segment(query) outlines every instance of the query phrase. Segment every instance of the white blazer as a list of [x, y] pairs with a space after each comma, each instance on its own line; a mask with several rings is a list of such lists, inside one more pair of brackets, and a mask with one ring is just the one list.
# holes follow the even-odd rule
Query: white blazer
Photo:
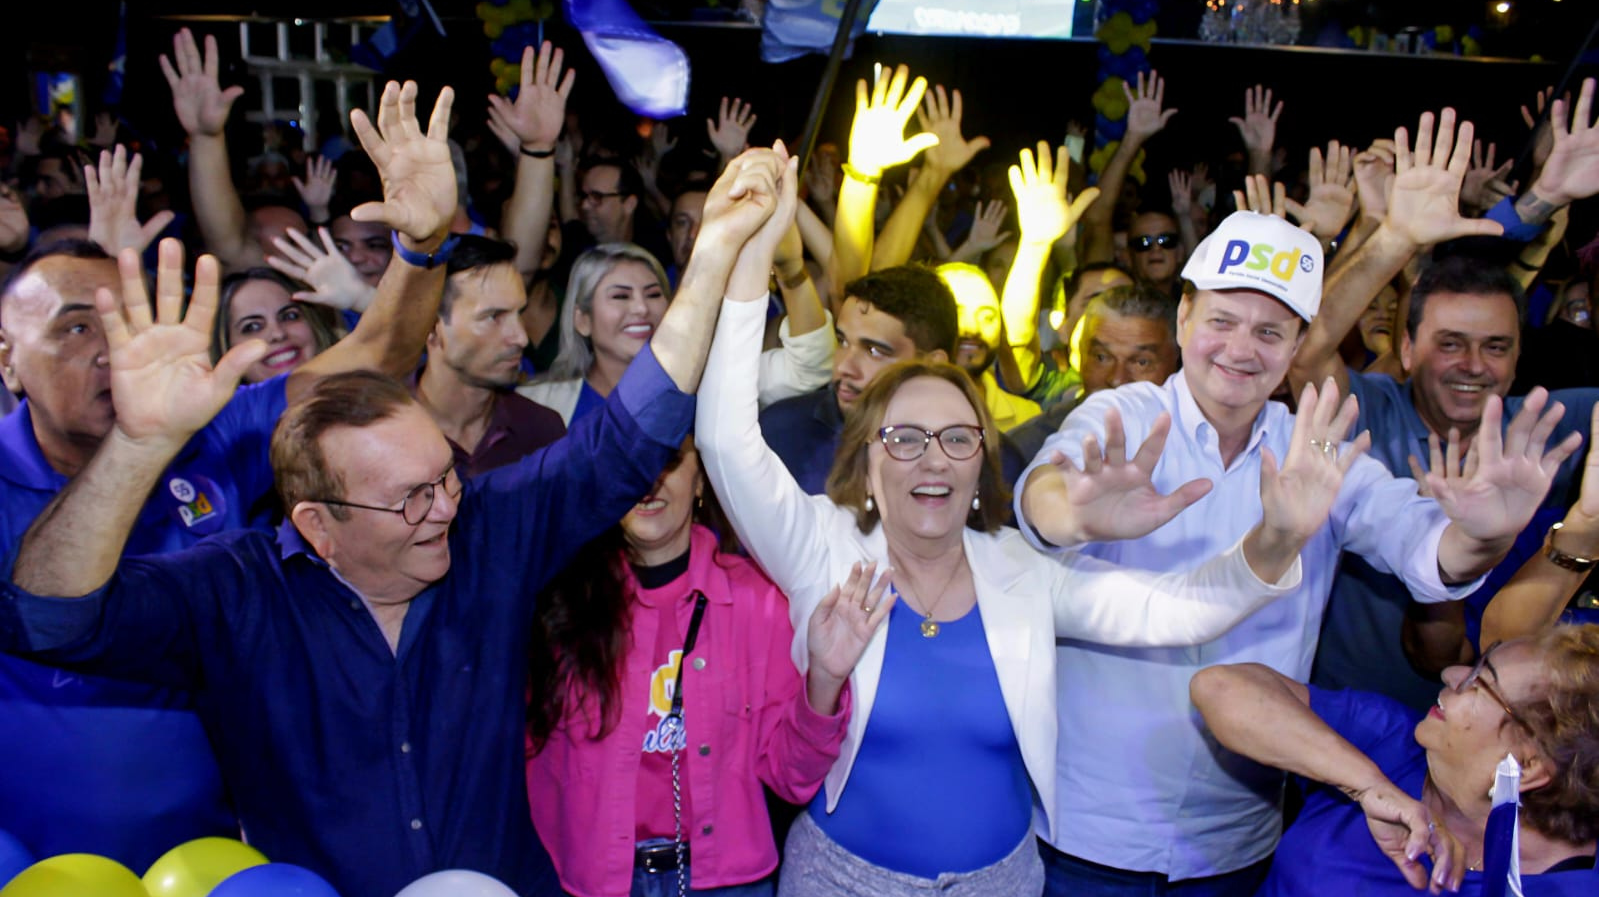
[[[1249, 568], [1239, 545], [1186, 573], [1159, 574], [1127, 569], [1084, 555], [1070, 554], [1060, 562], [1034, 551], [1014, 528], [988, 534], [967, 528], [963, 540], [984, 628], [1010, 720], [1035, 791], [1035, 814], [1042, 810], [1054, 837], [1056, 729], [1055, 637], [1060, 636], [1122, 646], [1185, 646], [1212, 640], [1272, 599], [1293, 590], [1302, 578], [1298, 559], [1277, 584], [1264, 584]], [[802, 672], [807, 668], [807, 619], [832, 586], [844, 582], [853, 563], [889, 561], [881, 525], [862, 535], [851, 512], [823, 497], [806, 495], [763, 439], [758, 424], [756, 385], [765, 302], [724, 302], [699, 395], [695, 437], [704, 468], [743, 544], [788, 596], [795, 632], [793, 658]], [[872, 638], [850, 679], [853, 707], [840, 757], [825, 780], [827, 810], [836, 808], [864, 735], [882, 672], [887, 623]]]

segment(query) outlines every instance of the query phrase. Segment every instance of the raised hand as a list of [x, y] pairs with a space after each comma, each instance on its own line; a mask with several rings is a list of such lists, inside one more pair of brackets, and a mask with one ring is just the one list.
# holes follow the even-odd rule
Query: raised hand
[[909, 161], [925, 149], [938, 143], [940, 138], [930, 133], [919, 133], [909, 138], [904, 137], [905, 125], [916, 110], [927, 89], [926, 79], [918, 77], [907, 86], [908, 68], [901, 64], [891, 72], [882, 71], [869, 95], [865, 80], [858, 80], [856, 94], [857, 105], [849, 139], [848, 166], [861, 176], [876, 177], [886, 169]]
[[1287, 212], [1295, 218], [1302, 227], [1324, 241], [1333, 239], [1342, 231], [1354, 209], [1356, 200], [1352, 175], [1352, 150], [1334, 141], [1330, 141], [1324, 158], [1319, 148], [1311, 148], [1309, 160], [1309, 193], [1306, 203], [1302, 205], [1292, 200], [1286, 202]]
[[[1357, 798], [1377, 848], [1394, 863], [1408, 883], [1417, 890], [1430, 889], [1435, 895], [1443, 890], [1458, 891], [1467, 868], [1466, 856], [1463, 846], [1443, 826], [1434, 822], [1425, 806], [1387, 781], [1362, 791]], [[1419, 860], [1424, 853], [1433, 859], [1433, 871], [1430, 886], [1427, 869]]]
[[1387, 215], [1383, 225], [1416, 247], [1426, 246], [1458, 237], [1481, 235], [1493, 236], [1502, 233], [1501, 225], [1487, 220], [1462, 218], [1459, 211], [1459, 193], [1470, 159], [1474, 128], [1471, 122], [1460, 122], [1457, 136], [1455, 112], [1448, 107], [1436, 118], [1437, 134], [1434, 138], [1434, 115], [1429, 112], [1421, 115], [1413, 148], [1405, 127], [1395, 131], [1395, 176], [1389, 191]]
[[30, 236], [30, 227], [26, 209], [19, 194], [11, 186], [0, 183], [0, 252], [15, 253], [26, 247]]
[[[954, 254], [954, 260], [975, 260], [990, 250], [1000, 245], [1010, 238], [1011, 232], [1002, 230], [1009, 209], [1003, 201], [995, 200], [977, 205], [971, 226], [964, 241]], [[929, 216], [929, 221], [933, 221], [933, 216]]]
[[84, 175], [90, 210], [89, 239], [102, 247], [108, 254], [115, 255], [126, 247], [141, 253], [174, 218], [172, 211], [160, 211], [141, 226], [137, 220], [136, 213], [143, 158], [137, 153], [129, 160], [123, 147], [119, 144], [113, 151], [101, 151], [98, 166], [85, 166]]
[[928, 168], [947, 176], [963, 168], [979, 152], [991, 146], [987, 136], [978, 136], [966, 141], [961, 134], [963, 103], [961, 92], [957, 89], [948, 97], [943, 86], [939, 85], [925, 95], [916, 113], [918, 124], [923, 130], [936, 136], [939, 140], [925, 151], [923, 161]]
[[1432, 465], [1425, 479], [1435, 500], [1464, 535], [1483, 543], [1506, 543], [1520, 533], [1542, 502], [1559, 467], [1581, 444], [1581, 434], [1574, 432], [1546, 452], [1544, 447], [1565, 409], [1558, 401], [1544, 411], [1549, 394], [1540, 386], [1529, 393], [1510, 426], [1502, 431], [1502, 401], [1496, 394], [1487, 397], [1480, 424], [1462, 465], [1458, 431], [1451, 429], [1446, 446], [1441, 451], [1436, 433], [1428, 436]]
[[[1284, 105], [1280, 100], [1273, 106], [1273, 95], [1270, 89], [1258, 84], [1246, 90], [1245, 97], [1246, 112], [1243, 117], [1230, 117], [1228, 121], [1237, 126], [1252, 162], [1258, 159], [1264, 161], [1269, 159], [1274, 145], [1277, 122]], [[1258, 170], [1252, 164], [1251, 170]]]
[[286, 237], [273, 238], [277, 253], [266, 257], [268, 265], [287, 276], [310, 287], [309, 291], [297, 291], [292, 295], [295, 300], [313, 303], [336, 309], [364, 312], [372, 300], [376, 288], [367, 284], [359, 272], [337, 249], [327, 227], [318, 227], [318, 234], [322, 242], [320, 247], [296, 228], [288, 228]]
[[1283, 218], [1287, 216], [1288, 204], [1285, 185], [1280, 182], [1272, 182], [1265, 174], [1249, 174], [1244, 179], [1244, 190], [1233, 190], [1235, 208]]
[[813, 612], [807, 624], [807, 647], [810, 660], [808, 674], [814, 676], [819, 674], [832, 682], [841, 683], [848, 679], [873, 635], [886, 619], [897, 597], [891, 589], [893, 572], [890, 567], [877, 576], [875, 562], [864, 567], [858, 562], [853, 565], [845, 582], [832, 588]]
[[306, 160], [306, 179], [291, 178], [291, 182], [300, 196], [313, 221], [329, 221], [329, 208], [336, 182], [337, 174], [332, 162], [319, 154]]
[[160, 66], [172, 91], [174, 109], [184, 130], [192, 136], [216, 136], [222, 133], [233, 103], [244, 91], [242, 87], [221, 88], [218, 80], [219, 54], [215, 37], [208, 35], [205, 40], [203, 57], [191, 31], [184, 27], [175, 35], [172, 61], [164, 53], [160, 58]]
[[1288, 451], [1280, 466], [1269, 448], [1263, 448], [1259, 483], [1264, 525], [1299, 542], [1307, 540], [1323, 526], [1342, 485], [1344, 474], [1370, 446], [1370, 434], [1363, 432], [1351, 443], [1343, 447], [1344, 437], [1358, 417], [1358, 404], [1352, 395], [1340, 402], [1336, 382], [1329, 377], [1320, 390], [1307, 382], [1300, 397]]
[[48, 121], [45, 117], [38, 115], [32, 115], [18, 123], [15, 145], [16, 153], [23, 157], [40, 155], [41, 151], [41, 144], [48, 127]]
[[1381, 139], [1354, 157], [1353, 164], [1361, 214], [1373, 222], [1379, 222], [1387, 216], [1388, 199], [1395, 173], [1395, 154], [1393, 140]]
[[1539, 200], [1558, 207], [1599, 193], [1599, 129], [1593, 120], [1595, 80], [1589, 77], [1583, 81], [1574, 111], [1569, 108], [1569, 101], [1564, 98], [1554, 100], [1549, 119], [1549, 133], [1552, 143], [1551, 148], [1531, 191]]
[[1151, 70], [1147, 77], [1142, 71], [1137, 74], [1135, 88], [1131, 88], [1124, 80], [1122, 88], [1129, 104], [1126, 120], [1126, 138], [1144, 142], [1164, 128], [1167, 123], [1179, 110], [1173, 109], [1163, 109], [1164, 95], [1164, 82], [1156, 71]]
[[353, 130], [381, 176], [384, 196], [383, 202], [368, 202], [350, 210], [352, 220], [382, 222], [418, 244], [444, 239], [457, 206], [457, 184], [446, 137], [453, 92], [449, 87], [442, 88], [435, 103], [426, 134], [421, 131], [416, 114], [417, 83], [408, 80], [403, 87], [392, 81], [384, 87], [375, 129], [363, 110], [350, 111]]
[[1167, 176], [1172, 210], [1179, 218], [1191, 216], [1193, 209], [1193, 196], [1192, 179], [1189, 174], [1180, 170], [1174, 169], [1169, 171]]
[[783, 143], [778, 140], [771, 149], [755, 148], [747, 150], [731, 162], [708, 194], [698, 241], [713, 239], [729, 246], [742, 246], [728, 281], [727, 294], [735, 299], [753, 299], [765, 292], [776, 253], [794, 222], [797, 205], [797, 159], [789, 156]]
[[1052, 166], [1048, 144], [1042, 141], [1038, 143], [1036, 161], [1032, 150], [1025, 148], [1020, 151], [1019, 164], [1010, 166], [1008, 173], [1017, 208], [1022, 240], [1029, 243], [1052, 244], [1067, 232], [1099, 195], [1098, 188], [1088, 188], [1072, 201], [1067, 194], [1069, 160], [1068, 149], [1063, 145], [1057, 148]]
[[1172, 425], [1169, 413], [1158, 415], [1146, 439], [1130, 462], [1127, 458], [1125, 436], [1118, 410], [1110, 409], [1105, 414], [1106, 437], [1103, 452], [1092, 435], [1083, 438], [1084, 465], [1080, 469], [1058, 451], [1049, 459], [1065, 481], [1071, 514], [1078, 524], [1076, 533], [1062, 533], [1049, 521], [1031, 521], [1044, 538], [1056, 544], [1090, 541], [1110, 541], [1143, 537], [1167, 522], [1212, 490], [1209, 479], [1196, 479], [1182, 485], [1169, 494], [1161, 495], [1152, 484], [1152, 474]]
[[1550, 130], [1550, 123], [1548, 119], [1539, 120], [1555, 90], [1552, 85], [1537, 92], [1532, 109], [1526, 105], [1520, 106], [1520, 113], [1525, 124], [1533, 133], [1534, 150], [1532, 156], [1532, 162], [1535, 170], [1542, 167], [1552, 149], [1552, 136]]
[[[565, 120], [566, 105], [575, 81], [575, 72], [568, 70], [563, 73], [564, 52], [547, 41], [542, 43], [536, 56], [531, 46], [525, 47], [522, 55], [518, 93], [514, 102], [494, 93], [488, 97], [491, 128], [513, 153], [519, 148], [539, 152], [554, 149]], [[507, 136], [514, 137], [514, 144]]]
[[739, 155], [748, 145], [748, 136], [758, 118], [751, 110], [751, 105], [738, 98], [730, 100], [725, 96], [721, 98], [718, 117], [715, 121], [706, 119], [708, 136], [713, 146], [722, 159], [729, 160]]
[[1489, 142], [1485, 160], [1481, 140], [1473, 141], [1472, 162], [1463, 179], [1460, 195], [1462, 206], [1473, 213], [1481, 213], [1491, 208], [1504, 198], [1515, 195], [1516, 185], [1503, 180], [1513, 167], [1514, 159], [1507, 159], [1501, 166], [1495, 167], [1496, 145]]
[[267, 355], [268, 344], [256, 338], [235, 345], [213, 366], [210, 361], [211, 330], [217, 307], [220, 267], [213, 256], [202, 255], [195, 265], [193, 292], [185, 314], [183, 287], [184, 254], [181, 242], [166, 238], [159, 247], [155, 303], [149, 300], [138, 252], [128, 247], [117, 256], [123, 296], [120, 301], [107, 288], [98, 289], [94, 300], [107, 341], [112, 399], [116, 417], [115, 430], [131, 442], [174, 449], [207, 424], [228, 401], [248, 367]]

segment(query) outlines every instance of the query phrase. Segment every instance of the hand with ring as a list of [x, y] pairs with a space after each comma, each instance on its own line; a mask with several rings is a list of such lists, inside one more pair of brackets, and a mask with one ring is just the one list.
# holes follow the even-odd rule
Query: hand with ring
[[824, 714], [834, 714], [843, 687], [877, 629], [884, 623], [896, 599], [892, 588], [892, 569], [885, 569], [881, 576], [876, 576], [876, 562], [863, 566], [857, 561], [844, 584], [832, 588], [812, 613], [807, 625], [807, 693], [812, 709]]
[[1340, 400], [1336, 383], [1329, 377], [1319, 391], [1314, 385], [1307, 384], [1301, 396], [1287, 453], [1279, 470], [1277, 459], [1268, 448], [1262, 448], [1260, 492], [1264, 525], [1297, 540], [1307, 540], [1323, 526], [1341, 487], [1343, 476], [1370, 444], [1370, 433], [1363, 433], [1340, 454], [1341, 438], [1358, 418], [1358, 405], [1353, 396]]

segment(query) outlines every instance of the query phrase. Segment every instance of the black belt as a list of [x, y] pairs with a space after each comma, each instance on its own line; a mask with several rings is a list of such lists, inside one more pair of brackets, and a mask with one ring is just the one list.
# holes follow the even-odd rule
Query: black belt
[[[643, 842], [635, 847], [635, 868], [652, 873], [675, 872], [678, 868], [678, 862], [675, 843], [666, 839], [664, 843]], [[683, 848], [683, 862], [689, 864], [689, 845], [685, 844]]]

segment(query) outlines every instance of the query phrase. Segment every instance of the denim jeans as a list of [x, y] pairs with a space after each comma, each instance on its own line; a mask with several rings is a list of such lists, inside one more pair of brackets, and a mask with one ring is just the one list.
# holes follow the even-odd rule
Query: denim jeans
[[1045, 897], [1254, 897], [1270, 868], [1270, 858], [1236, 871], [1219, 875], [1171, 882], [1164, 874], [1118, 870], [1093, 863], [1062, 853], [1043, 841], [1039, 841], [1039, 849], [1044, 861], [1046, 877]]
[[[631, 897], [678, 897], [678, 876], [676, 871], [654, 873], [634, 868]], [[745, 884], [700, 890], [692, 889], [691, 866], [685, 868], [685, 874], [690, 876], [690, 893], [696, 895], [710, 895], [714, 897], [775, 897], [775, 884], [771, 875], [759, 881]]]

